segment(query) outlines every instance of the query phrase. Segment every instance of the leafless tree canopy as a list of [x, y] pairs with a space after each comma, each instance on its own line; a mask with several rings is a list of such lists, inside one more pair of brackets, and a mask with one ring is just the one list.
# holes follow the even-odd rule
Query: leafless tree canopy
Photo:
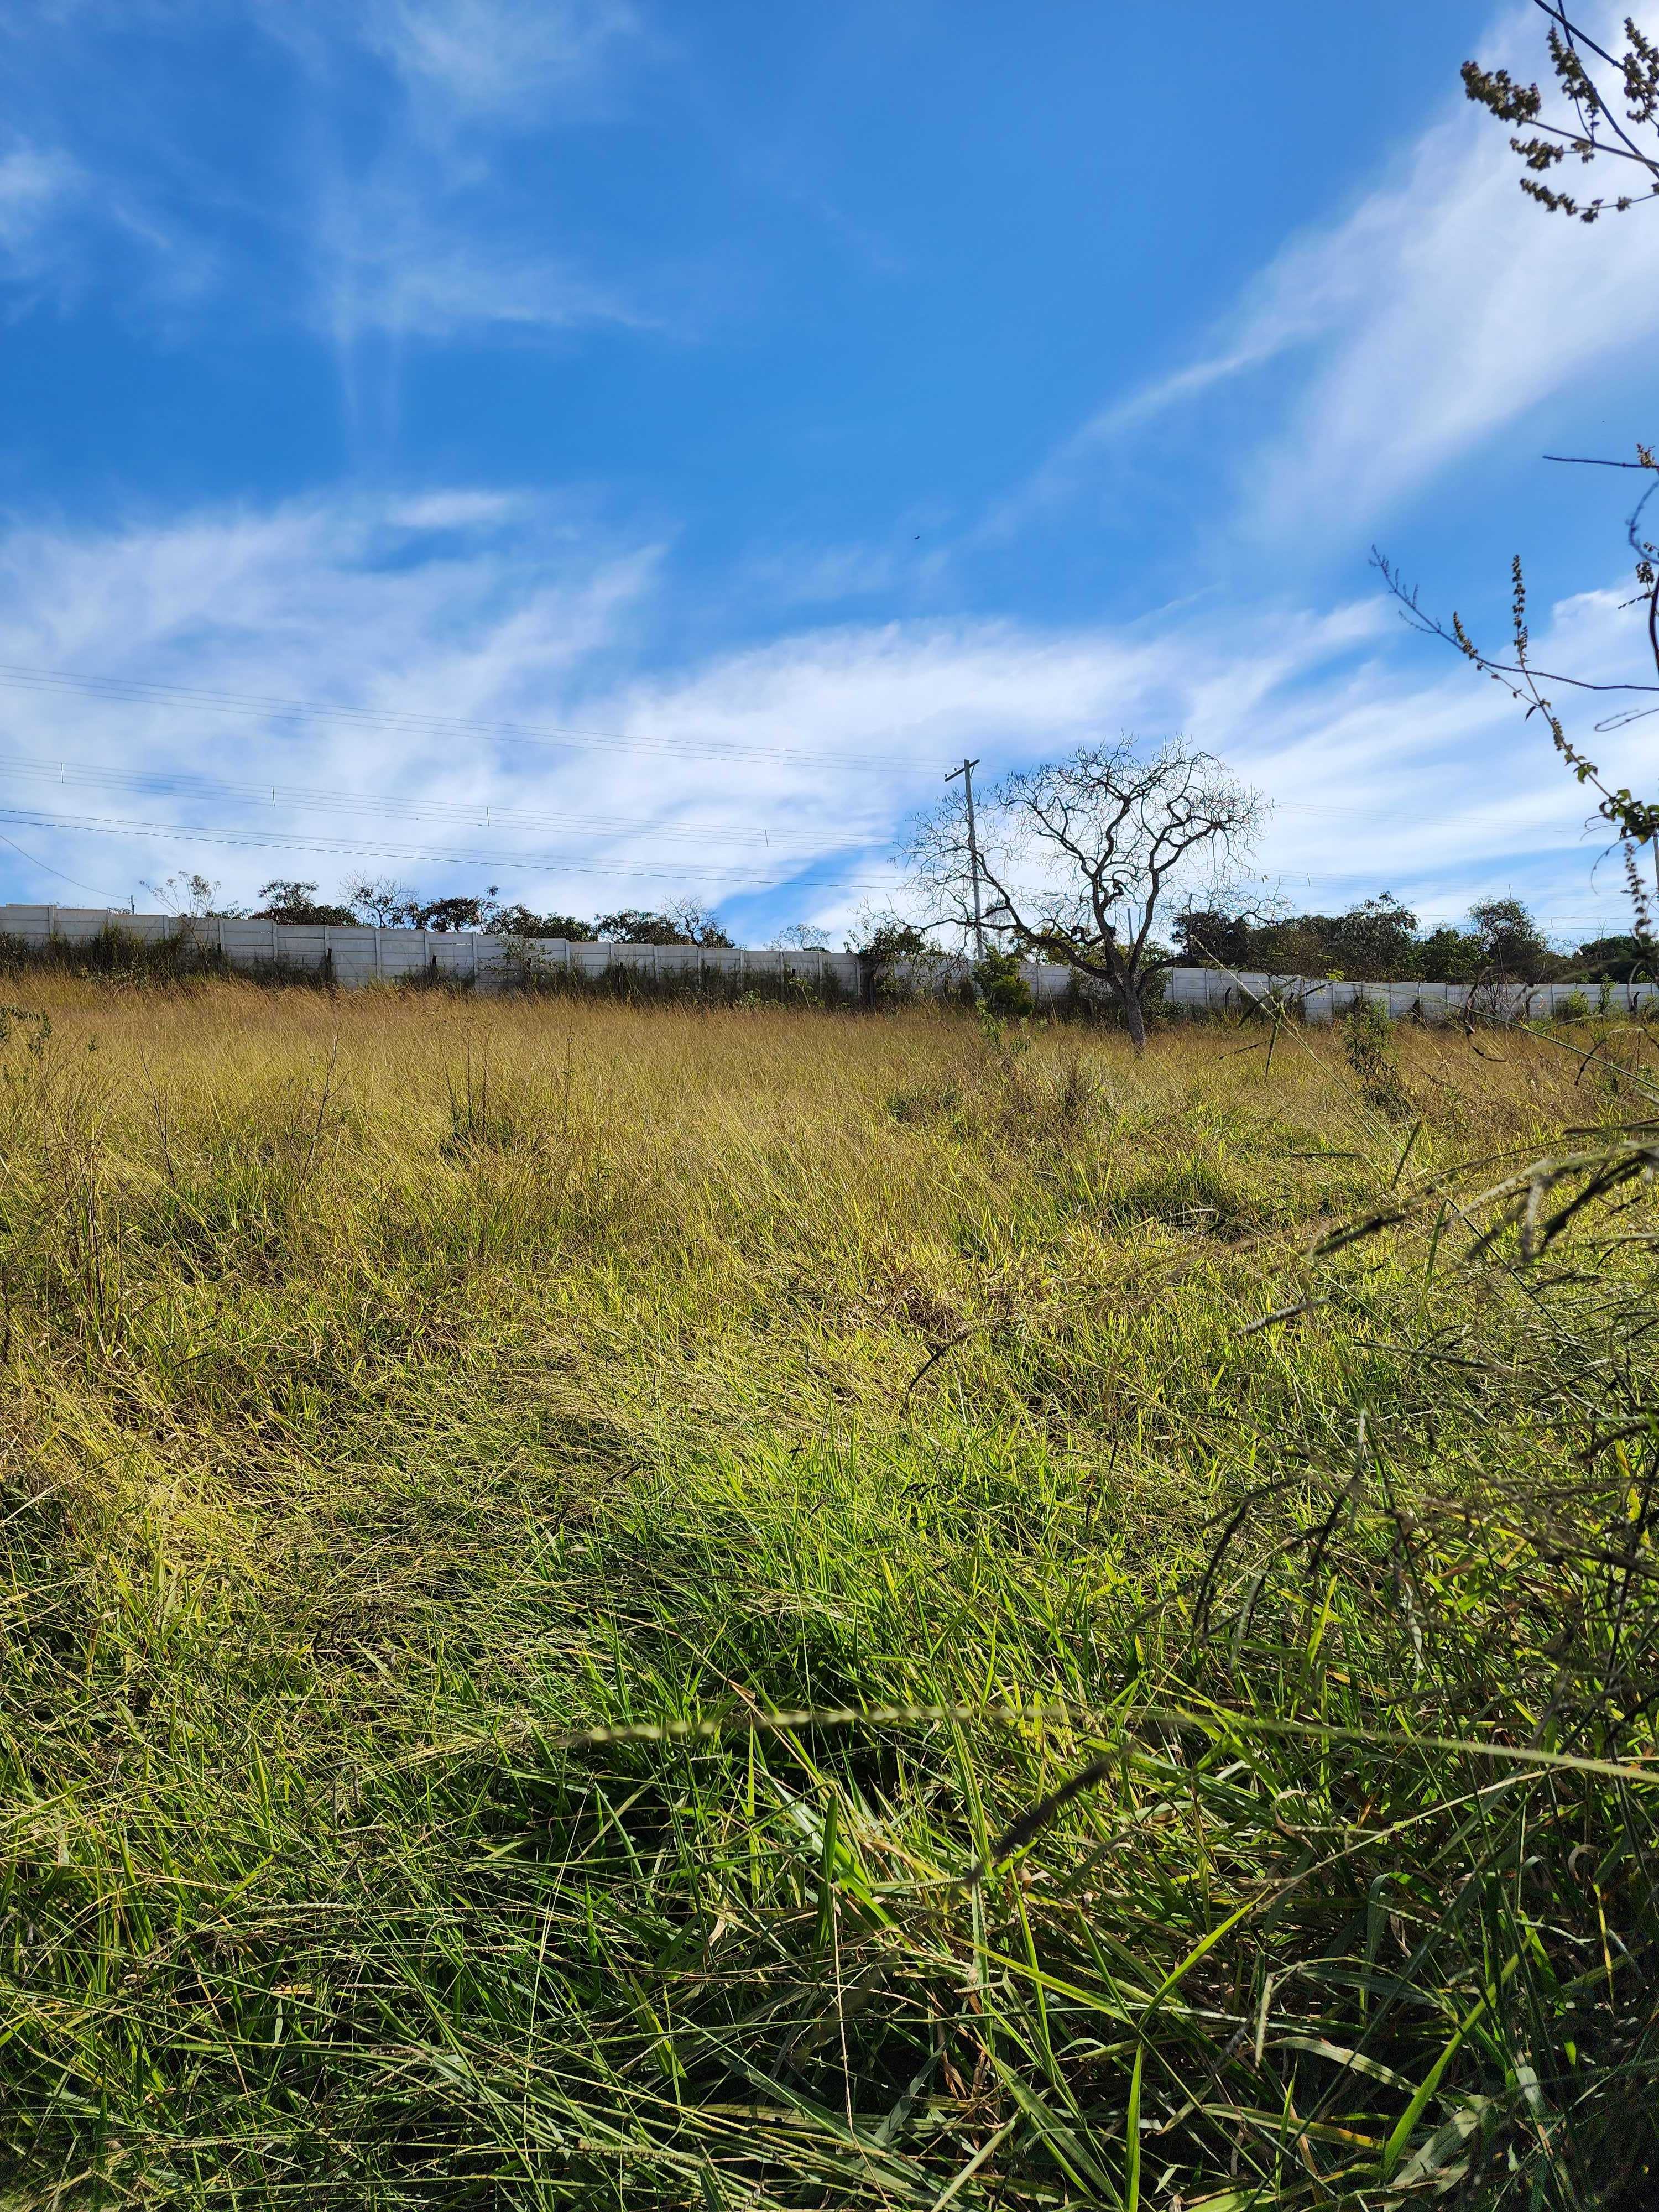
[[[1084, 747], [1059, 762], [1009, 775], [979, 800], [976, 842], [986, 926], [1012, 951], [1066, 964], [1115, 994], [1138, 1048], [1144, 1042], [1144, 994], [1148, 978], [1173, 958], [1157, 941], [1158, 921], [1179, 902], [1218, 896], [1229, 875], [1248, 859], [1267, 812], [1267, 801], [1237, 781], [1219, 760], [1176, 740], [1146, 751], [1128, 741]], [[929, 924], [971, 927], [973, 878], [966, 809], [954, 794], [915, 826], [906, 850], [927, 901]]]

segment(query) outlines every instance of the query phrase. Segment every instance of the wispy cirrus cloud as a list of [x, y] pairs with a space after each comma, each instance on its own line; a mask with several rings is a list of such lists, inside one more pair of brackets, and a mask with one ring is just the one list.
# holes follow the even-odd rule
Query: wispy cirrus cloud
[[78, 163], [59, 147], [44, 146], [19, 137], [0, 154], [0, 314], [15, 320], [46, 300], [64, 307], [82, 290], [88, 273], [88, 259], [75, 234], [85, 206], [88, 181]]
[[[463, 484], [400, 499], [343, 496], [194, 514], [118, 531], [17, 526], [0, 536], [0, 664], [115, 678], [126, 697], [6, 680], [7, 743], [0, 750], [0, 832], [28, 843], [18, 812], [51, 816], [42, 851], [72, 878], [115, 888], [197, 866], [245, 896], [277, 872], [334, 882], [363, 866], [446, 890], [495, 879], [530, 902], [581, 912], [690, 890], [728, 905], [750, 935], [803, 915], [834, 927], [894, 876], [891, 834], [967, 750], [994, 771], [1106, 733], [1187, 732], [1285, 803], [1261, 859], [1265, 874], [1315, 905], [1395, 888], [1432, 915], [1460, 912], [1476, 895], [1518, 888], [1567, 931], [1592, 912], [1580, 790], [1459, 661], [1403, 636], [1376, 599], [1281, 614], [1269, 628], [1245, 610], [1189, 605], [1137, 623], [1051, 626], [975, 617], [799, 626], [764, 643], [648, 665], [668, 586], [659, 546], [596, 530], [530, 494]], [[1585, 593], [1538, 620], [1539, 645], [1590, 670], [1620, 666], [1632, 620], [1614, 592]], [[235, 785], [229, 795], [70, 793], [38, 764], [56, 762]], [[232, 713], [134, 689], [161, 684], [249, 701], [318, 701], [368, 711], [298, 718], [276, 708]], [[1609, 773], [1635, 773], [1641, 729], [1607, 741]], [[509, 740], [501, 724], [550, 736], [543, 744]], [[1609, 880], [1602, 911], [1618, 921], [1618, 883]], [[561, 727], [587, 734], [568, 748], [550, 738]]]
[[[495, 334], [548, 337], [599, 327], [660, 331], [665, 318], [639, 299], [627, 277], [594, 272], [573, 243], [550, 237], [546, 205], [519, 194], [503, 159], [503, 135], [550, 131], [578, 118], [587, 123], [615, 97], [625, 59], [642, 44], [641, 18], [623, 0], [372, 0], [354, 19], [308, 10], [298, 48], [308, 59], [315, 96], [325, 107], [336, 99], [345, 54], [354, 46], [386, 71], [377, 141], [367, 161], [325, 163], [313, 193], [309, 234], [313, 318], [336, 342], [346, 389], [360, 402], [364, 378], [356, 352], [365, 340], [447, 342]], [[279, 34], [294, 37], [291, 17]]]
[[617, 61], [645, 35], [642, 18], [626, 0], [370, 0], [356, 19], [356, 36], [395, 70], [416, 102], [423, 122], [452, 128], [464, 122], [545, 123], [550, 109], [590, 103], [611, 89]]
[[412, 179], [383, 174], [371, 180], [336, 181], [318, 208], [312, 240], [314, 318], [345, 352], [370, 335], [443, 341], [470, 332], [510, 331], [550, 334], [605, 325], [644, 330], [660, 326], [621, 290], [527, 242], [489, 234], [487, 224], [470, 224]]
[[[629, 0], [370, 0], [346, 10], [319, 0], [139, 1], [125, 11], [77, 6], [67, 24], [15, 22], [8, 27], [12, 98], [0, 97], [0, 276], [19, 305], [80, 299], [94, 283], [107, 301], [141, 307], [215, 301], [236, 284], [264, 317], [307, 323], [339, 348], [348, 387], [363, 380], [351, 349], [375, 336], [435, 343], [488, 333], [552, 334], [603, 325], [660, 329], [663, 318], [635, 298], [628, 278], [590, 266], [582, 243], [562, 236], [544, 198], [521, 189], [507, 147], [612, 112], [630, 59], [651, 43]], [[234, 38], [240, 46], [225, 97], [245, 106], [245, 131], [227, 141], [219, 115], [205, 116], [189, 70], [192, 51]], [[124, 39], [142, 52], [144, 127], [111, 88]], [[8, 105], [17, 119], [9, 141], [3, 130]]]
[[[1178, 414], [1188, 422], [1206, 398], [1268, 369], [1255, 435], [1247, 437], [1235, 467], [1233, 525], [1253, 535], [1326, 543], [1358, 526], [1363, 536], [1399, 501], [1578, 379], [1644, 359], [1659, 331], [1659, 226], [1637, 220], [1587, 228], [1547, 216], [1517, 189], [1517, 161], [1487, 114], [1451, 102], [1348, 215], [1294, 238], [1254, 280], [1194, 359], [1107, 404], [1056, 448], [1030, 480], [997, 509], [988, 527], [1001, 535], [1083, 489], [1126, 441]], [[1529, 6], [1505, 8], [1479, 51], [1528, 75], [1538, 69], [1536, 12]], [[1614, 29], [1623, 5], [1589, 10]]]
[[13, 317], [45, 302], [64, 308], [76, 305], [95, 285], [125, 292], [149, 312], [200, 294], [207, 274], [208, 255], [199, 243], [182, 240], [130, 182], [100, 176], [65, 145], [16, 134], [0, 153], [0, 290]]
[[40, 145], [19, 137], [0, 154], [0, 247], [16, 272], [33, 275], [40, 265], [51, 232], [82, 194], [86, 181], [78, 165], [61, 149]]
[[516, 492], [462, 488], [455, 489], [439, 489], [393, 501], [386, 511], [386, 521], [394, 528], [422, 532], [487, 531], [521, 519], [539, 504]]

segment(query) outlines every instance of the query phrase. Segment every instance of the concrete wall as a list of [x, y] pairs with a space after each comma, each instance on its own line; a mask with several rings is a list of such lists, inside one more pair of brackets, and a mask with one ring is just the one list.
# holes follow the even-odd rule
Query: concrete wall
[[1421, 982], [1330, 982], [1300, 977], [1194, 968], [1168, 970], [1165, 993], [1171, 1004], [1188, 1012], [1237, 1012], [1270, 1005], [1275, 998], [1310, 1022], [1328, 1023], [1363, 999], [1378, 1005], [1392, 1018], [1418, 1017], [1431, 1021], [1458, 1021], [1469, 1018], [1491, 1021], [1547, 1019], [1577, 1000], [1587, 1000], [1594, 1011], [1627, 1012], [1659, 1005], [1659, 986], [1646, 984], [1605, 986], [1570, 981], [1531, 985], [1462, 984]]
[[[0, 934], [36, 947], [88, 943], [111, 929], [151, 944], [180, 938], [220, 951], [231, 966], [251, 971], [326, 972], [341, 988], [437, 976], [497, 988], [526, 966], [592, 981], [617, 969], [661, 982], [721, 977], [736, 988], [793, 978], [809, 985], [830, 981], [851, 998], [863, 988], [859, 958], [828, 951], [635, 945], [550, 939], [512, 948], [486, 933], [299, 925], [216, 917], [203, 920], [106, 909], [15, 904], [0, 906]], [[1194, 1013], [1241, 1012], [1279, 1000], [1310, 1022], [1328, 1022], [1362, 997], [1380, 1004], [1389, 1015], [1443, 1021], [1467, 1018], [1502, 1020], [1550, 1018], [1577, 996], [1610, 1012], [1659, 1006], [1659, 986], [1523, 985], [1334, 982], [1195, 968], [1165, 970], [1165, 996], [1173, 1007]], [[961, 958], [898, 963], [894, 980], [919, 992], [948, 990], [967, 980], [969, 964]], [[1064, 997], [1073, 979], [1065, 968], [1024, 962], [1021, 969], [1040, 1006]]]
[[[641, 945], [556, 939], [508, 945], [483, 933], [277, 923], [216, 916], [204, 920], [113, 909], [16, 904], [0, 906], [0, 933], [34, 947], [85, 945], [112, 930], [150, 944], [179, 939], [218, 951], [232, 967], [253, 971], [325, 972], [343, 988], [418, 977], [457, 979], [485, 988], [501, 986], [526, 969], [592, 981], [619, 969], [659, 982], [723, 978], [736, 988], [791, 978], [810, 985], [830, 981], [849, 998], [858, 996], [864, 983], [858, 956], [823, 951]], [[970, 966], [964, 959], [899, 963], [896, 981], [919, 991], [946, 989], [966, 980]], [[1023, 969], [1039, 1001], [1063, 996], [1070, 981], [1068, 970], [1027, 963]]]
[[288, 924], [221, 917], [200, 919], [54, 906], [0, 905], [0, 933], [34, 946], [87, 944], [110, 929], [151, 944], [178, 939], [217, 951], [234, 968], [327, 973], [343, 988], [433, 976], [498, 987], [525, 964], [592, 979], [617, 967], [664, 981], [694, 975], [728, 976], [737, 982], [795, 977], [810, 983], [830, 978], [851, 994], [860, 988], [856, 957], [815, 951], [777, 951], [541, 940], [520, 950], [483, 933]]

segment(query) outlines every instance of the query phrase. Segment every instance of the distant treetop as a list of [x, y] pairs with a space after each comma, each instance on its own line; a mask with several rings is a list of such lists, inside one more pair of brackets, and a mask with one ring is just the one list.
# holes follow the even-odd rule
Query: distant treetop
[[1173, 924], [1179, 957], [1187, 963], [1247, 971], [1357, 980], [1470, 982], [1488, 977], [1524, 981], [1561, 980], [1627, 981], [1638, 967], [1647, 972], [1648, 958], [1636, 937], [1606, 937], [1587, 941], [1571, 954], [1553, 952], [1526, 905], [1510, 897], [1483, 901], [1471, 908], [1467, 927], [1442, 926], [1421, 932], [1417, 916], [1389, 893], [1362, 902], [1342, 915], [1304, 914], [1262, 920], [1221, 912], [1190, 911]]

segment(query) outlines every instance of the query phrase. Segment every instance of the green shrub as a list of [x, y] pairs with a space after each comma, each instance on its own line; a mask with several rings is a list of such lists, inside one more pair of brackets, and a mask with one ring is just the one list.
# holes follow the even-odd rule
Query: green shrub
[[1401, 1118], [1412, 1110], [1402, 1087], [1398, 1064], [1395, 1026], [1386, 1008], [1376, 1000], [1358, 997], [1344, 1018], [1344, 1048], [1348, 1062], [1358, 1079], [1362, 1097], [1367, 1105], [1391, 1119]]
[[1030, 1014], [1036, 1004], [1032, 990], [1023, 973], [1020, 960], [1013, 953], [993, 949], [974, 965], [971, 976], [981, 1004], [991, 1014], [1000, 1019], [1017, 1018]]

